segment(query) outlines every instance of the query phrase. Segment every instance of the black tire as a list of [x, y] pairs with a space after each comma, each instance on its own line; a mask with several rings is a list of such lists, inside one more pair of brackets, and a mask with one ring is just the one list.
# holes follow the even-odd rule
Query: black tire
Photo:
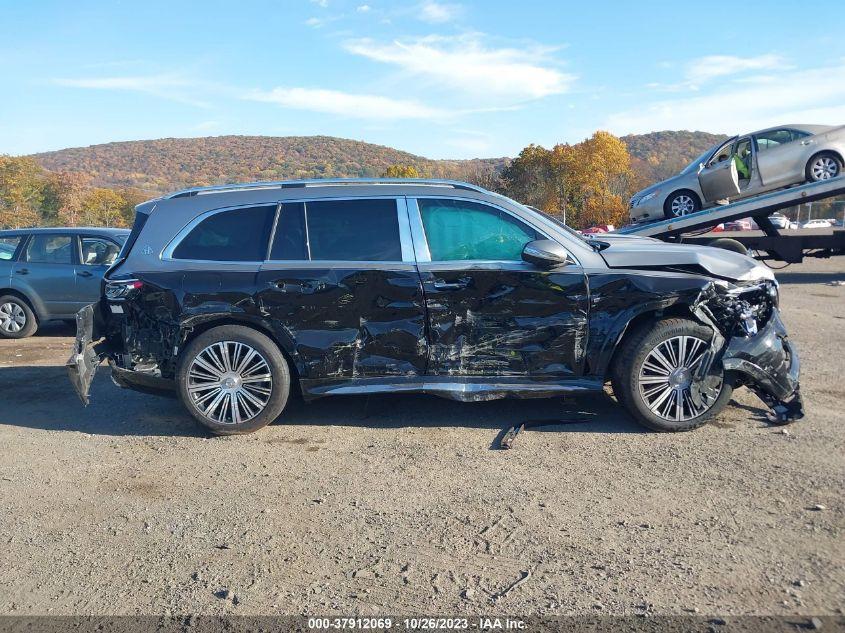
[[832, 152], [820, 152], [810, 158], [805, 168], [805, 177], [808, 182], [816, 182], [830, 179], [838, 176], [842, 174], [843, 165], [842, 160], [839, 156]]
[[708, 243], [707, 246], [718, 248], [739, 253], [744, 255], [748, 255], [748, 250], [740, 241], [730, 238], [718, 238]]
[[[656, 413], [648, 405], [640, 389], [640, 373], [646, 359], [652, 351], [660, 345], [677, 337], [692, 337], [708, 344], [712, 337], [711, 329], [691, 320], [678, 318], [667, 318], [644, 326], [630, 333], [625, 339], [615, 358], [614, 365], [611, 370], [611, 379], [615, 397], [619, 402], [637, 422], [655, 431], [668, 432], [688, 431], [700, 427], [724, 409], [731, 397], [733, 389], [733, 376], [727, 374], [722, 376], [722, 383], [720, 391], [707, 408], [697, 415], [680, 420], [670, 420]], [[685, 402], [680, 408], [684, 412]]]
[[[216, 435], [236, 435], [250, 433], [268, 425], [280, 415], [287, 402], [290, 390], [290, 370], [286, 360], [278, 347], [269, 337], [251, 328], [235, 325], [226, 325], [213, 328], [199, 335], [186, 346], [179, 357], [176, 379], [180, 400], [194, 418]], [[189, 371], [199, 355], [215, 344], [219, 344], [238, 359], [237, 352], [247, 353], [244, 348], [238, 348], [236, 344], [246, 345], [257, 353], [266, 364], [269, 371], [270, 380], [265, 380], [253, 387], [269, 391], [269, 395], [257, 394], [259, 398], [267, 397], [262, 409], [254, 405], [244, 396], [243, 386], [235, 371], [225, 374], [227, 380], [236, 380], [227, 387], [240, 393], [240, 398], [230, 395], [227, 401], [225, 394], [220, 405], [221, 415], [215, 415], [218, 409], [206, 414], [195, 401], [195, 397], [201, 397], [216, 388], [210, 387], [192, 397], [189, 388], [189, 384], [196, 389], [194, 374], [189, 375]], [[234, 408], [239, 410], [244, 401], [259, 411], [247, 419], [237, 422], [234, 414], [227, 415], [224, 409], [235, 400]], [[246, 395], [256, 397], [255, 391]], [[263, 367], [261, 376], [267, 374]]]
[[[664, 216], [668, 219], [672, 219], [700, 211], [702, 207], [700, 198], [696, 193], [690, 190], [680, 190], [672, 193], [666, 198], [663, 206]], [[672, 210], [676, 203], [683, 208], [678, 210]]]
[[37, 331], [38, 325], [37, 318], [26, 301], [15, 295], [0, 296], [0, 338], [19, 339], [30, 337]]

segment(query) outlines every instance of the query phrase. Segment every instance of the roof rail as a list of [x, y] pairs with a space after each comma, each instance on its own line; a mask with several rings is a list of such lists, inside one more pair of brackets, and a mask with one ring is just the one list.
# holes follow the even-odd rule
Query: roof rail
[[250, 190], [298, 188], [329, 186], [384, 185], [408, 185], [443, 186], [485, 193], [489, 193], [486, 189], [466, 182], [438, 179], [388, 178], [339, 178], [337, 179], [315, 179], [288, 181], [270, 181], [222, 185], [190, 188], [167, 194], [162, 198], [169, 199], [188, 197], [211, 194]]

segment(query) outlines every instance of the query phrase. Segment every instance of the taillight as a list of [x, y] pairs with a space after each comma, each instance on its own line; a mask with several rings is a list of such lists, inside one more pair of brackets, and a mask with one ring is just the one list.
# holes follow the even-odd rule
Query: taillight
[[127, 280], [110, 280], [106, 283], [105, 292], [106, 298], [110, 300], [122, 300], [130, 297], [143, 287], [143, 282], [135, 279], [129, 279]]

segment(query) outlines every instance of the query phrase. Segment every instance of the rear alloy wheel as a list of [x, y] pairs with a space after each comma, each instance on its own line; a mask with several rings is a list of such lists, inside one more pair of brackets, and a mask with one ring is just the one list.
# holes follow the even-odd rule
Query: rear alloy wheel
[[182, 401], [194, 417], [216, 434], [227, 435], [252, 432], [269, 424], [280, 414], [286, 403], [289, 392], [290, 376], [287, 363], [275, 344], [268, 337], [251, 329], [238, 326], [223, 326], [209, 330], [190, 343], [183, 353], [177, 378]]
[[9, 295], [0, 297], [0, 337], [15, 339], [25, 338], [34, 334], [37, 328], [37, 322], [34, 314], [27, 303], [16, 296]]
[[835, 154], [827, 153], [822, 153], [812, 158], [808, 164], [806, 170], [806, 176], [808, 181], [815, 182], [831, 179], [840, 175], [842, 168], [841, 162]]
[[683, 431], [698, 428], [723, 409], [732, 395], [732, 377], [712, 372], [703, 378], [698, 375], [701, 365], [707, 361], [711, 345], [712, 333], [703, 325], [684, 319], [667, 319], [657, 323], [654, 327], [641, 329], [624, 342], [615, 367], [613, 386], [618, 399], [639, 423], [657, 431]]
[[701, 205], [699, 200], [691, 191], [680, 191], [672, 194], [667, 198], [664, 204], [664, 213], [668, 219], [682, 217], [694, 213], [700, 210]]

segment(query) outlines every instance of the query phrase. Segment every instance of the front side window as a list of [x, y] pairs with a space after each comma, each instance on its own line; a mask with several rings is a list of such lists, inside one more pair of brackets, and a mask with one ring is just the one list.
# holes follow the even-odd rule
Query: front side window
[[209, 216], [192, 229], [176, 247], [173, 252], [173, 259], [201, 260], [205, 261], [254, 262], [265, 261], [270, 233], [275, 215], [276, 205], [271, 206], [249, 207], [222, 211]]
[[482, 204], [463, 200], [437, 199], [419, 199], [418, 203], [432, 261], [478, 260], [499, 261], [521, 261], [521, 254], [525, 244], [541, 237], [536, 230], [502, 210]]
[[18, 235], [13, 237], [0, 237], [0, 261], [7, 261], [13, 259], [16, 250], [22, 238]]
[[304, 211], [307, 230], [308, 250], [312, 261], [338, 260], [343, 261], [402, 261], [401, 243], [396, 201], [392, 199], [365, 199], [361, 200], [342, 200], [304, 202]]
[[114, 263], [120, 250], [117, 244], [104, 238], [84, 237], [81, 240], [81, 247], [82, 263], [86, 265], [110, 265]]
[[26, 248], [24, 258], [26, 262], [33, 263], [72, 264], [72, 253], [71, 249], [72, 239], [70, 235], [34, 235], [30, 240]]

